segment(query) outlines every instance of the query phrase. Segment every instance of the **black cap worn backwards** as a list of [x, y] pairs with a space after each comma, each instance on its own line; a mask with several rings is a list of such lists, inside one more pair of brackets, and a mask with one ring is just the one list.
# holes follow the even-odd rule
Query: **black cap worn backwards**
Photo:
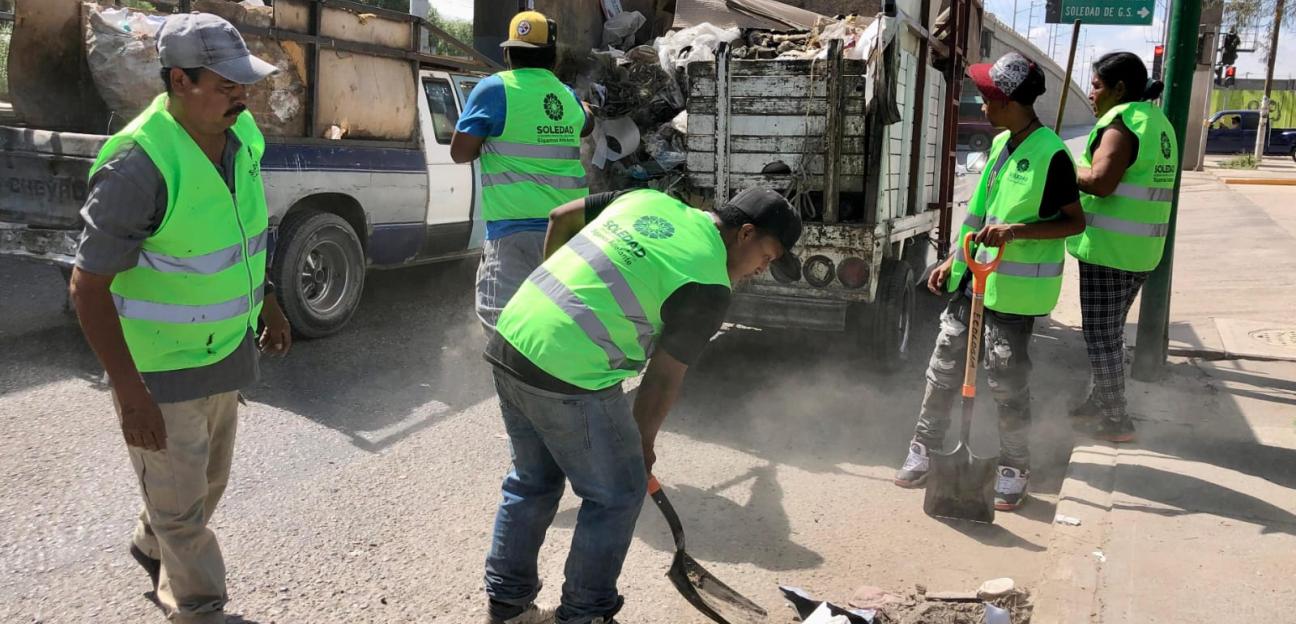
[[780, 241], [785, 253], [772, 264], [785, 269], [790, 273], [795, 272], [796, 266], [791, 251], [799, 239], [802, 231], [802, 221], [800, 215], [782, 195], [770, 188], [758, 187], [741, 191], [725, 204], [738, 209], [750, 217], [752, 225], [771, 233]]

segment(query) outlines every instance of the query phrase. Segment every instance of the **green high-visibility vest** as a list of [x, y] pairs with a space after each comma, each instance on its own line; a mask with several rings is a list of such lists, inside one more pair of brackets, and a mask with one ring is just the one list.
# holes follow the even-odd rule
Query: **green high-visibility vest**
[[[955, 260], [947, 288], [952, 293], [958, 288], [968, 268], [963, 259], [962, 240], [968, 233], [978, 231], [987, 224], [1033, 223], [1041, 221], [1039, 213], [1051, 161], [1058, 152], [1070, 155], [1063, 141], [1049, 128], [1042, 127], [1032, 132], [1011, 154], [1005, 149], [1011, 132], [1003, 132], [994, 139], [988, 158], [988, 165], [969, 204], [969, 211], [956, 242]], [[1065, 253], [1064, 240], [1037, 240], [1017, 239], [1005, 247], [1001, 264], [988, 279], [985, 300], [986, 307], [999, 312], [1032, 316], [1048, 315], [1056, 304], [1061, 290]], [[993, 258], [993, 251], [973, 245], [973, 253], [983, 262]]]
[[581, 132], [585, 123], [583, 106], [549, 70], [527, 68], [498, 73], [505, 87], [506, 105], [505, 128], [500, 136], [488, 138], [483, 144], [481, 159], [483, 219], [487, 221], [548, 218], [550, 211], [560, 205], [589, 195], [585, 171], [580, 159]]
[[110, 285], [127, 345], [138, 369], [143, 373], [198, 368], [218, 362], [234, 351], [256, 323], [261, 308], [265, 278], [268, 215], [259, 167], [266, 143], [249, 112], [242, 113], [232, 128], [242, 145], [234, 160], [235, 192], [233, 196], [217, 168], [167, 110], [168, 96], [163, 93], [142, 113], [105, 144], [91, 170], [91, 175], [128, 144], [139, 145], [162, 174], [168, 193], [166, 213], [156, 231], [143, 242], [137, 266], [116, 275]]
[[726, 249], [712, 216], [654, 190], [638, 190], [619, 197], [591, 223], [533, 272], [502, 312], [497, 328], [498, 334], [540, 369], [562, 381], [592, 391], [605, 389], [639, 374], [651, 355], [662, 326], [661, 307], [671, 294], [688, 282], [729, 286]]
[[1091, 132], [1080, 165], [1091, 168], [1095, 141], [1102, 131], [1118, 119], [1138, 138], [1139, 146], [1135, 161], [1124, 173], [1116, 190], [1106, 198], [1084, 193], [1081, 197], [1087, 224], [1084, 232], [1067, 240], [1067, 247], [1071, 255], [1084, 262], [1134, 272], [1151, 271], [1160, 263], [1167, 233], [1175, 182], [1179, 166], [1179, 149], [1175, 131], [1161, 110], [1148, 102], [1135, 102], [1115, 106], [1099, 120]]

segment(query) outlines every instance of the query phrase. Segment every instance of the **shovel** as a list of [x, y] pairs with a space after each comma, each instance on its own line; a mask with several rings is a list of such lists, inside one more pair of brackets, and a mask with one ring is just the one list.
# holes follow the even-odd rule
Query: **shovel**
[[678, 516], [655, 477], [650, 476], [648, 486], [649, 494], [665, 518], [672, 532], [676, 548], [672, 564], [667, 576], [684, 598], [700, 612], [718, 624], [753, 624], [766, 621], [768, 615], [765, 610], [715, 578], [685, 552], [685, 540], [682, 525]]
[[981, 457], [973, 455], [968, 445], [975, 402], [977, 376], [982, 342], [985, 292], [988, 278], [1000, 264], [1004, 248], [988, 263], [981, 263], [972, 255], [971, 242], [973, 234], [969, 233], [963, 240], [963, 252], [965, 260], [973, 276], [973, 293], [968, 325], [968, 343], [963, 390], [960, 442], [951, 453], [932, 453], [930, 472], [924, 500], [924, 513], [934, 517], [958, 519], [991, 524], [994, 519], [994, 484], [997, 471], [998, 457]]

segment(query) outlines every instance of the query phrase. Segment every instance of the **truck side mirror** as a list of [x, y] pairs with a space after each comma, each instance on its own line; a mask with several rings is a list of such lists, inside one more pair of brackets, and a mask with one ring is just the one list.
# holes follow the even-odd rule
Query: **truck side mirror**
[[988, 156], [987, 152], [972, 152], [967, 155], [965, 163], [965, 169], [970, 173], [979, 174], [984, 170], [988, 160]]

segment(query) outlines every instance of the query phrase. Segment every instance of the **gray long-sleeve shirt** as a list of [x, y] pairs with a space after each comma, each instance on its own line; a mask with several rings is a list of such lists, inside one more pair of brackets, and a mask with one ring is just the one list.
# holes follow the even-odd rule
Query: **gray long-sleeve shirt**
[[[135, 267], [145, 240], [154, 234], [166, 213], [168, 192], [163, 175], [144, 150], [133, 144], [121, 150], [91, 177], [88, 196], [81, 213], [85, 223], [75, 264], [84, 271], [101, 275], [114, 275]], [[250, 330], [235, 351], [219, 362], [203, 367], [163, 372], [141, 373], [155, 401], [162, 403], [181, 402], [239, 389], [253, 384], [259, 379], [259, 354], [253, 334]], [[232, 131], [228, 133], [219, 171], [233, 193], [234, 187], [234, 161], [241, 144]]]

